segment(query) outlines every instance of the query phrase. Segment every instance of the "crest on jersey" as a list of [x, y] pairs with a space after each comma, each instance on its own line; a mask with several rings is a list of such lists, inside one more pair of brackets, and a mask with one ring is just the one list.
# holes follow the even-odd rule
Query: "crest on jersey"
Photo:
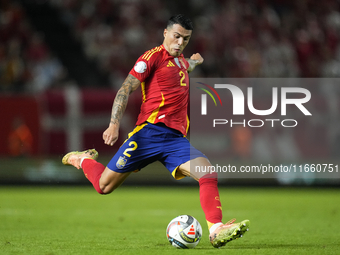
[[125, 168], [123, 167], [126, 165], [127, 159], [124, 157], [120, 156], [116, 163], [116, 167], [119, 169]]
[[134, 70], [138, 73], [144, 73], [146, 71], [147, 67], [146, 63], [144, 61], [140, 61], [134, 66]]
[[180, 60], [180, 62], [185, 69], [187, 69], [187, 68], [182, 58], [178, 59]]

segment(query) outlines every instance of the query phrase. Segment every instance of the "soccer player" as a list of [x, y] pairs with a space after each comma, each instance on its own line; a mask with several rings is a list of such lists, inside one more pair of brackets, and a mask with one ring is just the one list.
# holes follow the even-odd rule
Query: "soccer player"
[[175, 179], [180, 179], [186, 176], [190, 176], [199, 182], [200, 203], [205, 215], [210, 233], [210, 241], [214, 247], [224, 246], [228, 242], [241, 237], [248, 229], [250, 220], [245, 220], [239, 223], [234, 223], [235, 219], [223, 224], [222, 219], [222, 210], [217, 183], [217, 173], [202, 173], [189, 171], [197, 166], [212, 166], [205, 155], [193, 147], [186, 138], [189, 122], [187, 114], [189, 94], [189, 79], [188, 74], [198, 65], [203, 64], [203, 59], [199, 53], [193, 54], [189, 59], [185, 59], [182, 52], [188, 43], [192, 34], [193, 26], [191, 20], [180, 14], [170, 18], [164, 31], [164, 39], [163, 44], [148, 51], [141, 55], [123, 83], [116, 95], [113, 105], [110, 124], [103, 134], [104, 143], [112, 146], [118, 139], [120, 123], [128, 101], [129, 95], [139, 87], [141, 87], [142, 97], [142, 103], [136, 126], [111, 160], [106, 167], [97, 161], [98, 152], [93, 149], [80, 152], [71, 152], [65, 155], [62, 160], [63, 164], [80, 168], [99, 194], [109, 194], [121, 185], [131, 172], [141, 169], [151, 163], [158, 160], [167, 168]]

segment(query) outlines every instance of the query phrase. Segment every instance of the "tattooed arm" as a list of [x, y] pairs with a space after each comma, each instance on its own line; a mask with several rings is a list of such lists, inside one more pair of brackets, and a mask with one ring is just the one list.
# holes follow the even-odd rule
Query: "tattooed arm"
[[104, 143], [112, 146], [118, 139], [120, 122], [127, 105], [128, 101], [129, 95], [138, 88], [141, 84], [139, 80], [130, 74], [129, 74], [125, 80], [121, 87], [117, 93], [113, 104], [110, 123], [108, 128], [104, 131], [103, 136]]

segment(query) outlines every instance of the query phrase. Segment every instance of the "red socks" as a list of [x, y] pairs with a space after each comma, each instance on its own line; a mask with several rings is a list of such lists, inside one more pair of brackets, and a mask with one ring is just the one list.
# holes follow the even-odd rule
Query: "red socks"
[[218, 183], [217, 177], [217, 173], [213, 173], [205, 175], [199, 179], [200, 191], [200, 200], [201, 206], [205, 214], [209, 229], [213, 224], [217, 223], [222, 222], [222, 209], [219, 195], [217, 183]]
[[100, 194], [104, 194], [99, 185], [99, 181], [102, 174], [105, 169], [105, 166], [92, 159], [86, 158], [83, 161], [81, 166], [86, 177], [93, 185], [93, 186], [98, 193]]

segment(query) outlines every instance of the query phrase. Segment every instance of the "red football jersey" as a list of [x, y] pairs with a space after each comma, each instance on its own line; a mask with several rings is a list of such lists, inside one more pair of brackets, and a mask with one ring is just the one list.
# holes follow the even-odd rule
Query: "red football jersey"
[[129, 73], [141, 81], [142, 103], [140, 113], [138, 117], [136, 125], [139, 125], [145, 122], [156, 123], [161, 122], [169, 127], [177, 130], [186, 135], [189, 127], [189, 121], [187, 113], [188, 109], [189, 85], [189, 79], [187, 70], [189, 66], [182, 53], [179, 57], [174, 57], [169, 54], [162, 44], [146, 52], [137, 60], [135, 66]]

